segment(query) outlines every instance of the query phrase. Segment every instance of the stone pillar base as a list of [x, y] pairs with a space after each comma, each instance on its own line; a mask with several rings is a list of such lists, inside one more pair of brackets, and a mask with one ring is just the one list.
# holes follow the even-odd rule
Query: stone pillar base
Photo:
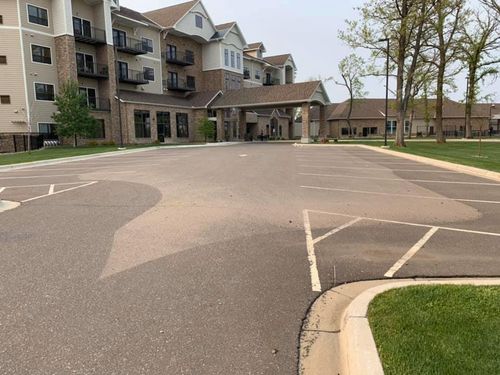
[[309, 137], [308, 138], [304, 137], [301, 138], [301, 143], [304, 144], [308, 144], [313, 143], [313, 139]]

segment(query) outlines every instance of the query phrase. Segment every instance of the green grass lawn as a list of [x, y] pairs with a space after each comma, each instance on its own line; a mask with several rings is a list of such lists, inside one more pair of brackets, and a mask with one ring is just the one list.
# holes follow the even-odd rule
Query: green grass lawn
[[[500, 172], [500, 142], [491, 142], [483, 141], [481, 157], [478, 154], [478, 142], [456, 142], [450, 141], [445, 144], [440, 145], [434, 142], [421, 142], [415, 141], [407, 142], [407, 147], [401, 148], [397, 148], [393, 146], [392, 140], [389, 144], [392, 150], [418, 155], [450, 162], [489, 170], [493, 171]], [[361, 141], [359, 142], [344, 142], [347, 143], [356, 143], [379, 147], [383, 145], [383, 141]]]
[[500, 374], [500, 287], [450, 286], [418, 286], [391, 290], [376, 297], [371, 304], [368, 312], [369, 320], [386, 375], [468, 374], [466, 375]]
[[[118, 151], [117, 146], [76, 147], [76, 148], [63, 146], [61, 147], [50, 148], [32, 151], [31, 153], [25, 153], [27, 152], [0, 155], [0, 165], [4, 165], [37, 161], [55, 159], [76, 156], [88, 155], [116, 151]], [[146, 146], [127, 146], [127, 149], [151, 146], [150, 144]]]

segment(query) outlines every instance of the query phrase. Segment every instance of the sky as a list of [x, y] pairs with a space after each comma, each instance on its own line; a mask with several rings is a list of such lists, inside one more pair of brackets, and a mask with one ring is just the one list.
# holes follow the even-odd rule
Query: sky
[[[291, 52], [298, 68], [297, 82], [304, 81], [319, 77], [323, 78], [332, 77], [339, 79], [338, 64], [341, 59], [354, 52], [358, 54], [367, 56], [364, 50], [353, 50], [337, 38], [338, 30], [344, 28], [346, 19], [355, 19], [359, 14], [353, 9], [361, 5], [367, 0], [202, 0], [215, 24], [237, 21], [248, 43], [263, 41], [270, 56]], [[141, 12], [164, 7], [184, 2], [181, 0], [120, 0], [120, 4]], [[385, 78], [368, 78], [364, 80], [367, 97], [385, 97]], [[329, 81], [325, 83], [331, 102], [339, 102], [349, 98], [345, 88]], [[450, 98], [460, 101], [464, 99], [465, 85], [465, 73], [456, 79], [458, 91], [449, 94]], [[496, 101], [500, 100], [500, 79], [484, 88], [482, 94], [496, 94]], [[390, 87], [395, 88], [395, 82], [391, 81]]]

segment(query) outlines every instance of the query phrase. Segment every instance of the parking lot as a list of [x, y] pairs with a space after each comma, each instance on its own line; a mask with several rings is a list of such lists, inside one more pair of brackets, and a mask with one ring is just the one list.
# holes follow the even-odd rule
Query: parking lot
[[226, 147], [151, 150], [139, 153], [0, 172], [0, 199], [23, 202], [18, 208], [0, 214], [0, 335], [4, 349], [0, 351], [0, 372], [40, 374], [90, 373], [207, 374], [289, 374], [295, 371], [299, 330], [308, 307], [321, 292], [341, 283], [378, 278], [472, 276], [498, 276], [500, 272], [500, 184], [356, 147], [297, 147], [287, 144], [243, 144]]

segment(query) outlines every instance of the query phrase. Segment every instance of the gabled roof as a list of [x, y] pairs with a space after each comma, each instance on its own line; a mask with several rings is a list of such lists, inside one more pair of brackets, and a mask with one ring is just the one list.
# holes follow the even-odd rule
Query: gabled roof
[[193, 109], [200, 108], [207, 108], [221, 93], [221, 91], [215, 90], [192, 93], [185, 97], [180, 97], [169, 95], [145, 93], [125, 90], [120, 90], [120, 99], [126, 102], [152, 104], [176, 107], [189, 108]]
[[291, 58], [291, 54], [282, 54], [284, 55], [280, 55], [270, 56], [264, 57], [264, 61], [265, 60], [271, 64], [277, 66], [281, 66], [285, 65], [288, 59]]
[[144, 23], [157, 27], [161, 29], [161, 26], [159, 25], [153, 20], [144, 15], [139, 12], [132, 10], [132, 9], [122, 6], [118, 9], [113, 11], [113, 14], [119, 16], [137, 21]]
[[160, 25], [165, 28], [173, 28], [200, 0], [194, 0], [183, 3], [147, 12], [143, 14], [148, 17]]
[[233, 21], [233, 22], [224, 23], [224, 24], [215, 25], [215, 28], [219, 31], [224, 31], [229, 30], [237, 23]]
[[217, 99], [212, 105], [213, 108], [252, 108], [256, 109], [261, 108], [270, 108], [280, 106], [297, 106], [303, 103], [310, 103], [327, 104], [329, 101], [326, 91], [321, 81], [308, 82], [282, 85], [247, 88], [236, 90], [224, 91], [222, 96]]
[[228, 35], [230, 31], [236, 28], [241, 41], [245, 47], [247, 43], [239, 26], [234, 20], [233, 22], [230, 22], [218, 25], [214, 25], [217, 31], [212, 37], [211, 40], [218, 40], [223, 39]]
[[253, 43], [250, 43], [245, 50], [249, 51], [254, 50], [261, 49], [265, 52], [266, 50], [264, 45], [263, 42], [257, 42]]
[[259, 116], [270, 117], [275, 116], [284, 118], [288, 118], [291, 117], [284, 112], [278, 109], [258, 109], [253, 111], [255, 113]]

